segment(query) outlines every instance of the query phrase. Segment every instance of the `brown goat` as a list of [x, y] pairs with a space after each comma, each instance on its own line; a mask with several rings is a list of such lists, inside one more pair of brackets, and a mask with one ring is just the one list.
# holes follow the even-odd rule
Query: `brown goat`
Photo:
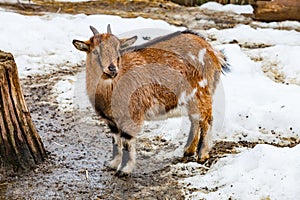
[[[159, 38], [142, 45], [123, 49], [135, 42], [136, 37], [121, 40], [112, 34], [109, 25], [107, 34], [100, 34], [95, 28], [91, 27], [94, 34], [88, 41], [72, 40], [76, 49], [87, 52], [86, 65], [86, 74], [87, 92], [90, 100], [96, 111], [105, 119], [114, 134], [113, 143], [114, 158], [110, 163], [111, 168], [117, 169], [118, 174], [127, 174], [131, 173], [136, 163], [135, 158], [136, 152], [135, 147], [136, 137], [142, 128], [144, 120], [150, 120], [163, 115], [167, 117], [173, 116], [177, 107], [184, 111], [179, 115], [188, 115], [191, 122], [190, 134], [184, 152], [184, 156], [192, 156], [196, 153], [198, 162], [203, 162], [209, 157], [210, 143], [208, 133], [212, 123], [212, 96], [222, 70], [228, 69], [222, 53], [214, 50], [204, 39], [189, 31], [177, 32]], [[178, 41], [178, 37], [187, 38], [183, 46], [171, 44], [173, 40]], [[123, 149], [129, 152], [129, 158], [126, 163], [122, 163], [123, 157]], [[184, 45], [188, 46], [191, 50], [186, 50]]]

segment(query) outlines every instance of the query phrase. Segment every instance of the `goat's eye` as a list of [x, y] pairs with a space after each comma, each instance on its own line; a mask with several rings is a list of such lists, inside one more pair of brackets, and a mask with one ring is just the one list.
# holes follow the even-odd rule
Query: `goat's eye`
[[97, 50], [93, 50], [92, 52], [94, 55], [98, 55], [98, 51]]

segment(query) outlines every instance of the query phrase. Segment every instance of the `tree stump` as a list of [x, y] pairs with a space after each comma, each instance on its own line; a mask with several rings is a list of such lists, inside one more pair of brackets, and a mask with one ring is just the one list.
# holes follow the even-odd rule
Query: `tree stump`
[[45, 159], [46, 153], [42, 142], [32, 122], [31, 117], [24, 99], [18, 75], [17, 67], [12, 54], [0, 51], [0, 135], [0, 167], [7, 169], [12, 169], [15, 171], [29, 170], [34, 168]]

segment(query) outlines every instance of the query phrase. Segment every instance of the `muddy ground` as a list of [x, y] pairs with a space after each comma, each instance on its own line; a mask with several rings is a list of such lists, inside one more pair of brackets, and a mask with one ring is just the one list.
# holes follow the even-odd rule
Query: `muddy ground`
[[[53, 87], [57, 81], [64, 79], [65, 76], [73, 75], [85, 69], [81, 66], [76, 66], [71, 71], [62, 71], [47, 75], [41, 75], [25, 78], [21, 80], [26, 100], [32, 115], [33, 120], [48, 152], [48, 157], [47, 161], [32, 172], [21, 175], [16, 174], [6, 177], [1, 180], [0, 191], [0, 198], [15, 199], [135, 199], [184, 199], [182, 190], [182, 186], [178, 185], [177, 179], [186, 176], [170, 171], [170, 165], [175, 164], [182, 161], [180, 157], [175, 157], [170, 159], [158, 160], [156, 156], [138, 155], [138, 163], [135, 172], [129, 177], [117, 178], [114, 173], [105, 167], [104, 162], [110, 159], [112, 154], [111, 140], [111, 136], [105, 123], [93, 112], [91, 107], [89, 111], [75, 110], [66, 112], [60, 109], [56, 100], [56, 95], [53, 91]], [[205, 168], [201, 168], [198, 173], [205, 174], [208, 169], [220, 158], [228, 154], [237, 153], [235, 148], [246, 147], [253, 148], [257, 143], [242, 142], [238, 143], [228, 142], [218, 142], [211, 152], [211, 157], [205, 164]], [[155, 138], [150, 141], [146, 138], [139, 138], [137, 152], [145, 151], [155, 153], [156, 149], [144, 147], [146, 143], [151, 143], [166, 153], [172, 152], [177, 147], [160, 138]], [[84, 115], [85, 120], [82, 120]]]
[[[33, 120], [49, 154], [46, 162], [31, 172], [20, 175], [15, 174], [10, 176], [0, 175], [0, 199], [184, 199], [183, 187], [176, 181], [186, 175], [172, 171], [170, 166], [182, 161], [179, 157], [161, 160], [157, 159], [156, 151], [167, 153], [174, 151], [177, 147], [162, 138], [155, 138], [150, 140], [146, 138], [139, 138], [137, 152], [152, 152], [151, 157], [146, 154], [139, 154], [137, 167], [132, 176], [120, 178], [114, 176], [114, 172], [109, 170], [104, 166], [104, 162], [110, 159], [112, 154], [111, 137], [105, 124], [94, 112], [90, 106], [87, 110], [75, 109], [71, 111], [65, 111], [59, 107], [53, 87], [59, 81], [70, 75], [74, 76], [84, 70], [84, 66], [79, 64], [68, 69], [59, 70], [46, 75], [39, 75], [23, 78], [21, 80], [26, 101], [31, 112]], [[45, 12], [100, 14], [116, 14], [125, 17], [134, 17], [139, 16], [163, 19], [173, 24], [189, 27], [194, 30], [204, 30], [212, 27], [221, 28], [227, 28], [232, 27], [239, 23], [252, 24], [252, 19], [248, 16], [242, 16], [231, 13], [217, 13], [209, 11], [200, 11], [195, 8], [182, 7], [171, 3], [163, 3], [159, 1], [151, 1], [147, 4], [142, 1], [131, 1], [127, 4], [122, 1], [112, 1], [112, 3], [100, 3], [100, 1], [73, 4], [69, 3], [54, 3], [42, 1], [34, 1], [38, 4], [18, 6], [20, 5], [7, 5], [1, 4], [0, 6], [28, 15], [40, 15]], [[258, 143], [242, 142], [230, 142], [218, 141], [212, 151], [211, 157], [197, 173], [205, 174], [210, 167], [220, 158], [230, 154], [238, 153], [238, 147], [252, 148]], [[290, 139], [285, 146], [294, 146], [300, 142], [295, 139]], [[155, 149], [145, 147], [145, 143], [155, 145]], [[262, 48], [258, 46], [246, 46], [242, 48]], [[201, 188], [204, 192], [208, 188]], [[209, 38], [212, 42], [216, 39]], [[189, 192], [186, 188], [185, 193]], [[215, 23], [206, 23], [210, 21]]]

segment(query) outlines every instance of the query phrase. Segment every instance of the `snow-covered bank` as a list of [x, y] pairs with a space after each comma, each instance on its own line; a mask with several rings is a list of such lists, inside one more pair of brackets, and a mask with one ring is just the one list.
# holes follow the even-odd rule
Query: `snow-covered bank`
[[221, 78], [225, 89], [226, 101], [226, 111], [224, 132], [219, 135], [222, 138], [226, 139], [230, 138], [236, 140], [236, 139], [245, 140], [258, 141], [259, 139], [271, 142], [277, 142], [283, 137], [300, 137], [300, 131], [299, 118], [300, 107], [297, 106], [300, 99], [300, 87], [295, 85], [288, 85], [275, 82], [265, 76], [261, 70], [260, 64], [253, 61], [243, 53], [238, 45], [224, 45], [225, 50], [232, 66], [232, 72]]
[[209, 200], [218, 199], [249, 199], [253, 200], [266, 199], [276, 200], [287, 199], [298, 199], [300, 194], [300, 186], [299, 181], [300, 173], [299, 169], [300, 165], [300, 144], [292, 148], [278, 148], [268, 145], [258, 145], [253, 149], [248, 150], [236, 155], [229, 155], [228, 157], [220, 159], [209, 171], [206, 175], [200, 175], [184, 179], [183, 182], [189, 184], [188, 188], [195, 188], [196, 192], [187, 195], [191, 199], [200, 199], [204, 198]]

